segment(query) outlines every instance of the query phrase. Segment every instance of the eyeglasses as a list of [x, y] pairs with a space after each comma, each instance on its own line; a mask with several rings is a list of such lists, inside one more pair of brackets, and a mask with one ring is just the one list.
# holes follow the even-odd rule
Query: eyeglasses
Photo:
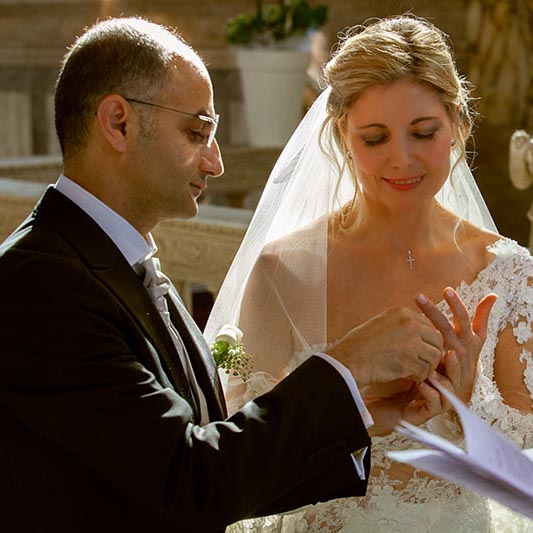
[[210, 147], [215, 137], [219, 121], [219, 115], [217, 114], [213, 117], [201, 114], [195, 114], [183, 111], [166, 106], [150, 102], [127, 97], [124, 97], [127, 101], [139, 104], [145, 105], [162, 109], [178, 113], [196, 118], [204, 123], [209, 125], [209, 132], [207, 139], [206, 146]]

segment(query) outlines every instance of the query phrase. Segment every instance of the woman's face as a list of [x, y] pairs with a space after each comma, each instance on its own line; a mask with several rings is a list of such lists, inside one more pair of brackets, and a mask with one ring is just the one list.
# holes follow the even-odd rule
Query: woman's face
[[443, 104], [434, 90], [410, 80], [401, 80], [388, 85], [372, 87], [363, 93], [348, 109], [345, 134], [345, 139], [352, 157], [364, 198], [393, 211], [415, 208], [431, 200], [444, 184], [450, 170], [450, 153], [453, 134], [452, 124]]

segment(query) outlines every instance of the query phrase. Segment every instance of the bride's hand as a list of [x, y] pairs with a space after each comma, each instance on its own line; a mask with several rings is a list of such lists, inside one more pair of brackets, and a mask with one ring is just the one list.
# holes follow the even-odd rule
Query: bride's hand
[[388, 434], [396, 427], [400, 420], [404, 420], [416, 426], [451, 408], [450, 404], [440, 392], [432, 386], [431, 381], [436, 381], [455, 394], [453, 385], [449, 379], [437, 372], [433, 372], [428, 381], [417, 384], [413, 382], [398, 393], [394, 392], [400, 388], [397, 383], [389, 388], [389, 392], [393, 392], [391, 396], [385, 395], [378, 397], [376, 393], [383, 393], [386, 389], [373, 390], [373, 394], [363, 394], [366, 405], [374, 421], [374, 425], [369, 430], [370, 436], [379, 436]]
[[496, 294], [489, 294], [480, 300], [471, 323], [467, 309], [455, 290], [449, 287], [444, 290], [444, 298], [448, 304], [453, 315], [453, 326], [431, 301], [421, 295], [416, 298], [417, 305], [443, 335], [445, 354], [438, 369], [450, 380], [457, 397], [467, 404], [471, 397], [476, 374], [479, 355], [486, 338], [488, 321], [491, 309], [497, 298]]
[[364, 401], [382, 398], [398, 397], [400, 394], [404, 394], [412, 391], [416, 384], [414, 381], [406, 379], [399, 379], [387, 383], [370, 385], [360, 388], [361, 395]]

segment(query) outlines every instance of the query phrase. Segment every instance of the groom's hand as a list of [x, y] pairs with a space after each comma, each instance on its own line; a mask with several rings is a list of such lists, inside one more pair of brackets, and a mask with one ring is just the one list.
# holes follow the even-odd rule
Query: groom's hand
[[439, 364], [443, 353], [443, 337], [426, 316], [406, 308], [397, 308], [388, 310], [353, 329], [340, 340], [329, 346], [326, 352], [337, 359], [349, 369], [360, 387], [378, 383], [386, 383], [400, 379], [423, 383]]

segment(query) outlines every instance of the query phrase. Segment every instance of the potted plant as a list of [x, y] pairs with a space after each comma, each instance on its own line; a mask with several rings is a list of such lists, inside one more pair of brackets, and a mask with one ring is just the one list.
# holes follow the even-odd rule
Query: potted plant
[[256, 11], [241, 14], [229, 20], [226, 25], [226, 39], [232, 45], [243, 45], [253, 47], [284, 49], [291, 49], [304, 41], [310, 31], [321, 27], [328, 19], [328, 7], [324, 5], [313, 7], [305, 0], [297, 0], [289, 1], [279, 0], [275, 3], [264, 6], [262, 0], [256, 0]]
[[307, 0], [279, 0], [275, 3], [265, 4], [260, 0], [256, 0], [256, 11], [241, 14], [229, 20], [226, 26], [226, 39], [232, 47], [241, 76], [245, 116], [250, 144], [254, 146], [280, 146], [286, 143], [301, 117], [307, 65], [309, 65], [311, 34], [325, 23], [328, 17], [328, 7], [324, 5], [311, 6]]

